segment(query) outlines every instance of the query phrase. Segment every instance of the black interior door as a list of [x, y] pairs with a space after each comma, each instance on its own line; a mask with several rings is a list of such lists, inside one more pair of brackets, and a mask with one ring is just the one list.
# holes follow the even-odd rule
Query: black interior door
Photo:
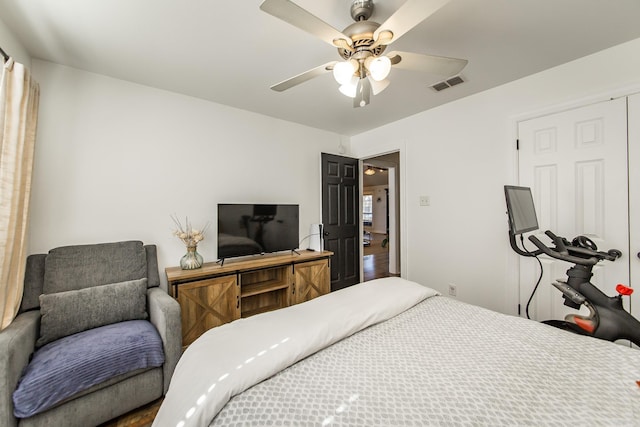
[[322, 221], [324, 228], [324, 249], [334, 252], [331, 263], [331, 290], [333, 291], [347, 287], [360, 282], [360, 233], [359, 202], [360, 198], [359, 187], [359, 168], [357, 159], [322, 153]]

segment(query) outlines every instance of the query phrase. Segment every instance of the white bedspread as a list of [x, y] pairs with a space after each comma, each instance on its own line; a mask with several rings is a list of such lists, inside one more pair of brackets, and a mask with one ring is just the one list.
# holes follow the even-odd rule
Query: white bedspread
[[401, 313], [427, 298], [438, 294], [434, 290], [399, 278], [388, 278], [368, 282], [332, 293], [305, 303], [233, 322], [213, 329], [202, 335], [185, 351], [176, 368], [167, 394], [153, 424], [159, 427], [207, 426], [214, 418], [230, 398], [321, 349], [370, 326], [391, 318]]
[[448, 426], [640, 426], [640, 388], [635, 384], [640, 378], [640, 351], [594, 338], [577, 335], [525, 319], [504, 315], [441, 296], [425, 300], [401, 314], [364, 330], [323, 350], [288, 368], [231, 399], [214, 420], [211, 426]]

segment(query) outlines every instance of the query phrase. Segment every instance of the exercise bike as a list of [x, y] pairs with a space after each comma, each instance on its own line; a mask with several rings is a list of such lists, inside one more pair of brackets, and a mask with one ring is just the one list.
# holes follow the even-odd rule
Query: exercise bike
[[[523, 234], [538, 229], [537, 217], [530, 188], [505, 185], [505, 192], [509, 222], [509, 235], [510, 245], [517, 254], [527, 257], [536, 257], [544, 253], [553, 258], [574, 264], [567, 272], [567, 281], [555, 281], [553, 285], [563, 293], [564, 305], [578, 310], [583, 304], [589, 311], [589, 315], [568, 314], [564, 320], [550, 320], [542, 322], [556, 327], [610, 341], [628, 340], [640, 347], [640, 322], [624, 309], [622, 298], [633, 294], [633, 289], [620, 284], [616, 288], [618, 295], [609, 297], [590, 282], [593, 266], [602, 260], [614, 261], [623, 254], [614, 248], [606, 252], [599, 251], [595, 243], [586, 236], [578, 236], [570, 242], [565, 238], [557, 236], [549, 230], [544, 233], [553, 241], [553, 249], [531, 234], [528, 238], [538, 249], [531, 252], [524, 247]], [[524, 248], [518, 247], [515, 235], [519, 235]]]
[[603, 260], [614, 261], [623, 254], [618, 250], [612, 249], [606, 252], [599, 251], [594, 242], [585, 236], [578, 236], [570, 242], [563, 238], [556, 235], [550, 231], [545, 231], [546, 235], [551, 238], [555, 247], [551, 248], [546, 245], [535, 236], [529, 236], [529, 240], [543, 253], [553, 258], [575, 264], [567, 270], [567, 281], [557, 281], [552, 284], [563, 293], [564, 305], [576, 309], [583, 305], [589, 309], [589, 315], [568, 314], [563, 321], [554, 320], [542, 322], [560, 328], [610, 341], [615, 341], [621, 339], [628, 340], [640, 347], [640, 322], [623, 308], [623, 296], [630, 296], [633, 292], [632, 288], [619, 284], [615, 287], [618, 295], [612, 297], [608, 296], [590, 282], [593, 266]]

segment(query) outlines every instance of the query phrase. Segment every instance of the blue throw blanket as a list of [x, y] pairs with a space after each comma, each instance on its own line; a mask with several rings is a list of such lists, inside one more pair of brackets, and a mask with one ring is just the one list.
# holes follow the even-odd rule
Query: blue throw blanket
[[109, 325], [89, 330], [59, 339], [44, 346], [34, 353], [32, 360], [25, 370], [13, 395], [14, 415], [19, 418], [26, 418], [46, 410], [77, 393], [117, 376], [139, 369], [161, 366], [164, 362], [162, 341], [156, 329], [150, 322], [142, 320], [134, 320]]

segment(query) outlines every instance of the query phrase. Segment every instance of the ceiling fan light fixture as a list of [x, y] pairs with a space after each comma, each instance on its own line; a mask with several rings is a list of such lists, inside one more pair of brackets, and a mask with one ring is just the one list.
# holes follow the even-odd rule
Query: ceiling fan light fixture
[[342, 85], [339, 87], [339, 91], [344, 95], [351, 98], [355, 98], [358, 82], [359, 79], [355, 76], [352, 76], [352, 77], [347, 83]]
[[376, 173], [375, 169], [370, 166], [367, 166], [367, 168], [364, 172], [365, 175], [371, 176], [375, 174]]
[[334, 78], [339, 84], [344, 85], [349, 83], [354, 75], [354, 74], [357, 69], [357, 61], [354, 66], [354, 61], [346, 60], [348, 61], [339, 62], [334, 65], [333, 70], [333, 74]]
[[374, 96], [379, 94], [380, 93], [388, 87], [390, 83], [390, 80], [386, 79], [379, 81], [374, 80], [371, 76], [368, 76], [369, 81], [371, 85], [371, 89]]
[[373, 80], [377, 81], [381, 81], [387, 78], [390, 72], [391, 68], [391, 63], [390, 59], [386, 56], [378, 56], [380, 57], [375, 57], [369, 61], [367, 67], [371, 76]]
[[356, 87], [348, 84], [346, 85], [342, 85], [339, 87], [339, 91], [344, 95], [351, 98], [355, 98], [356, 94]]

